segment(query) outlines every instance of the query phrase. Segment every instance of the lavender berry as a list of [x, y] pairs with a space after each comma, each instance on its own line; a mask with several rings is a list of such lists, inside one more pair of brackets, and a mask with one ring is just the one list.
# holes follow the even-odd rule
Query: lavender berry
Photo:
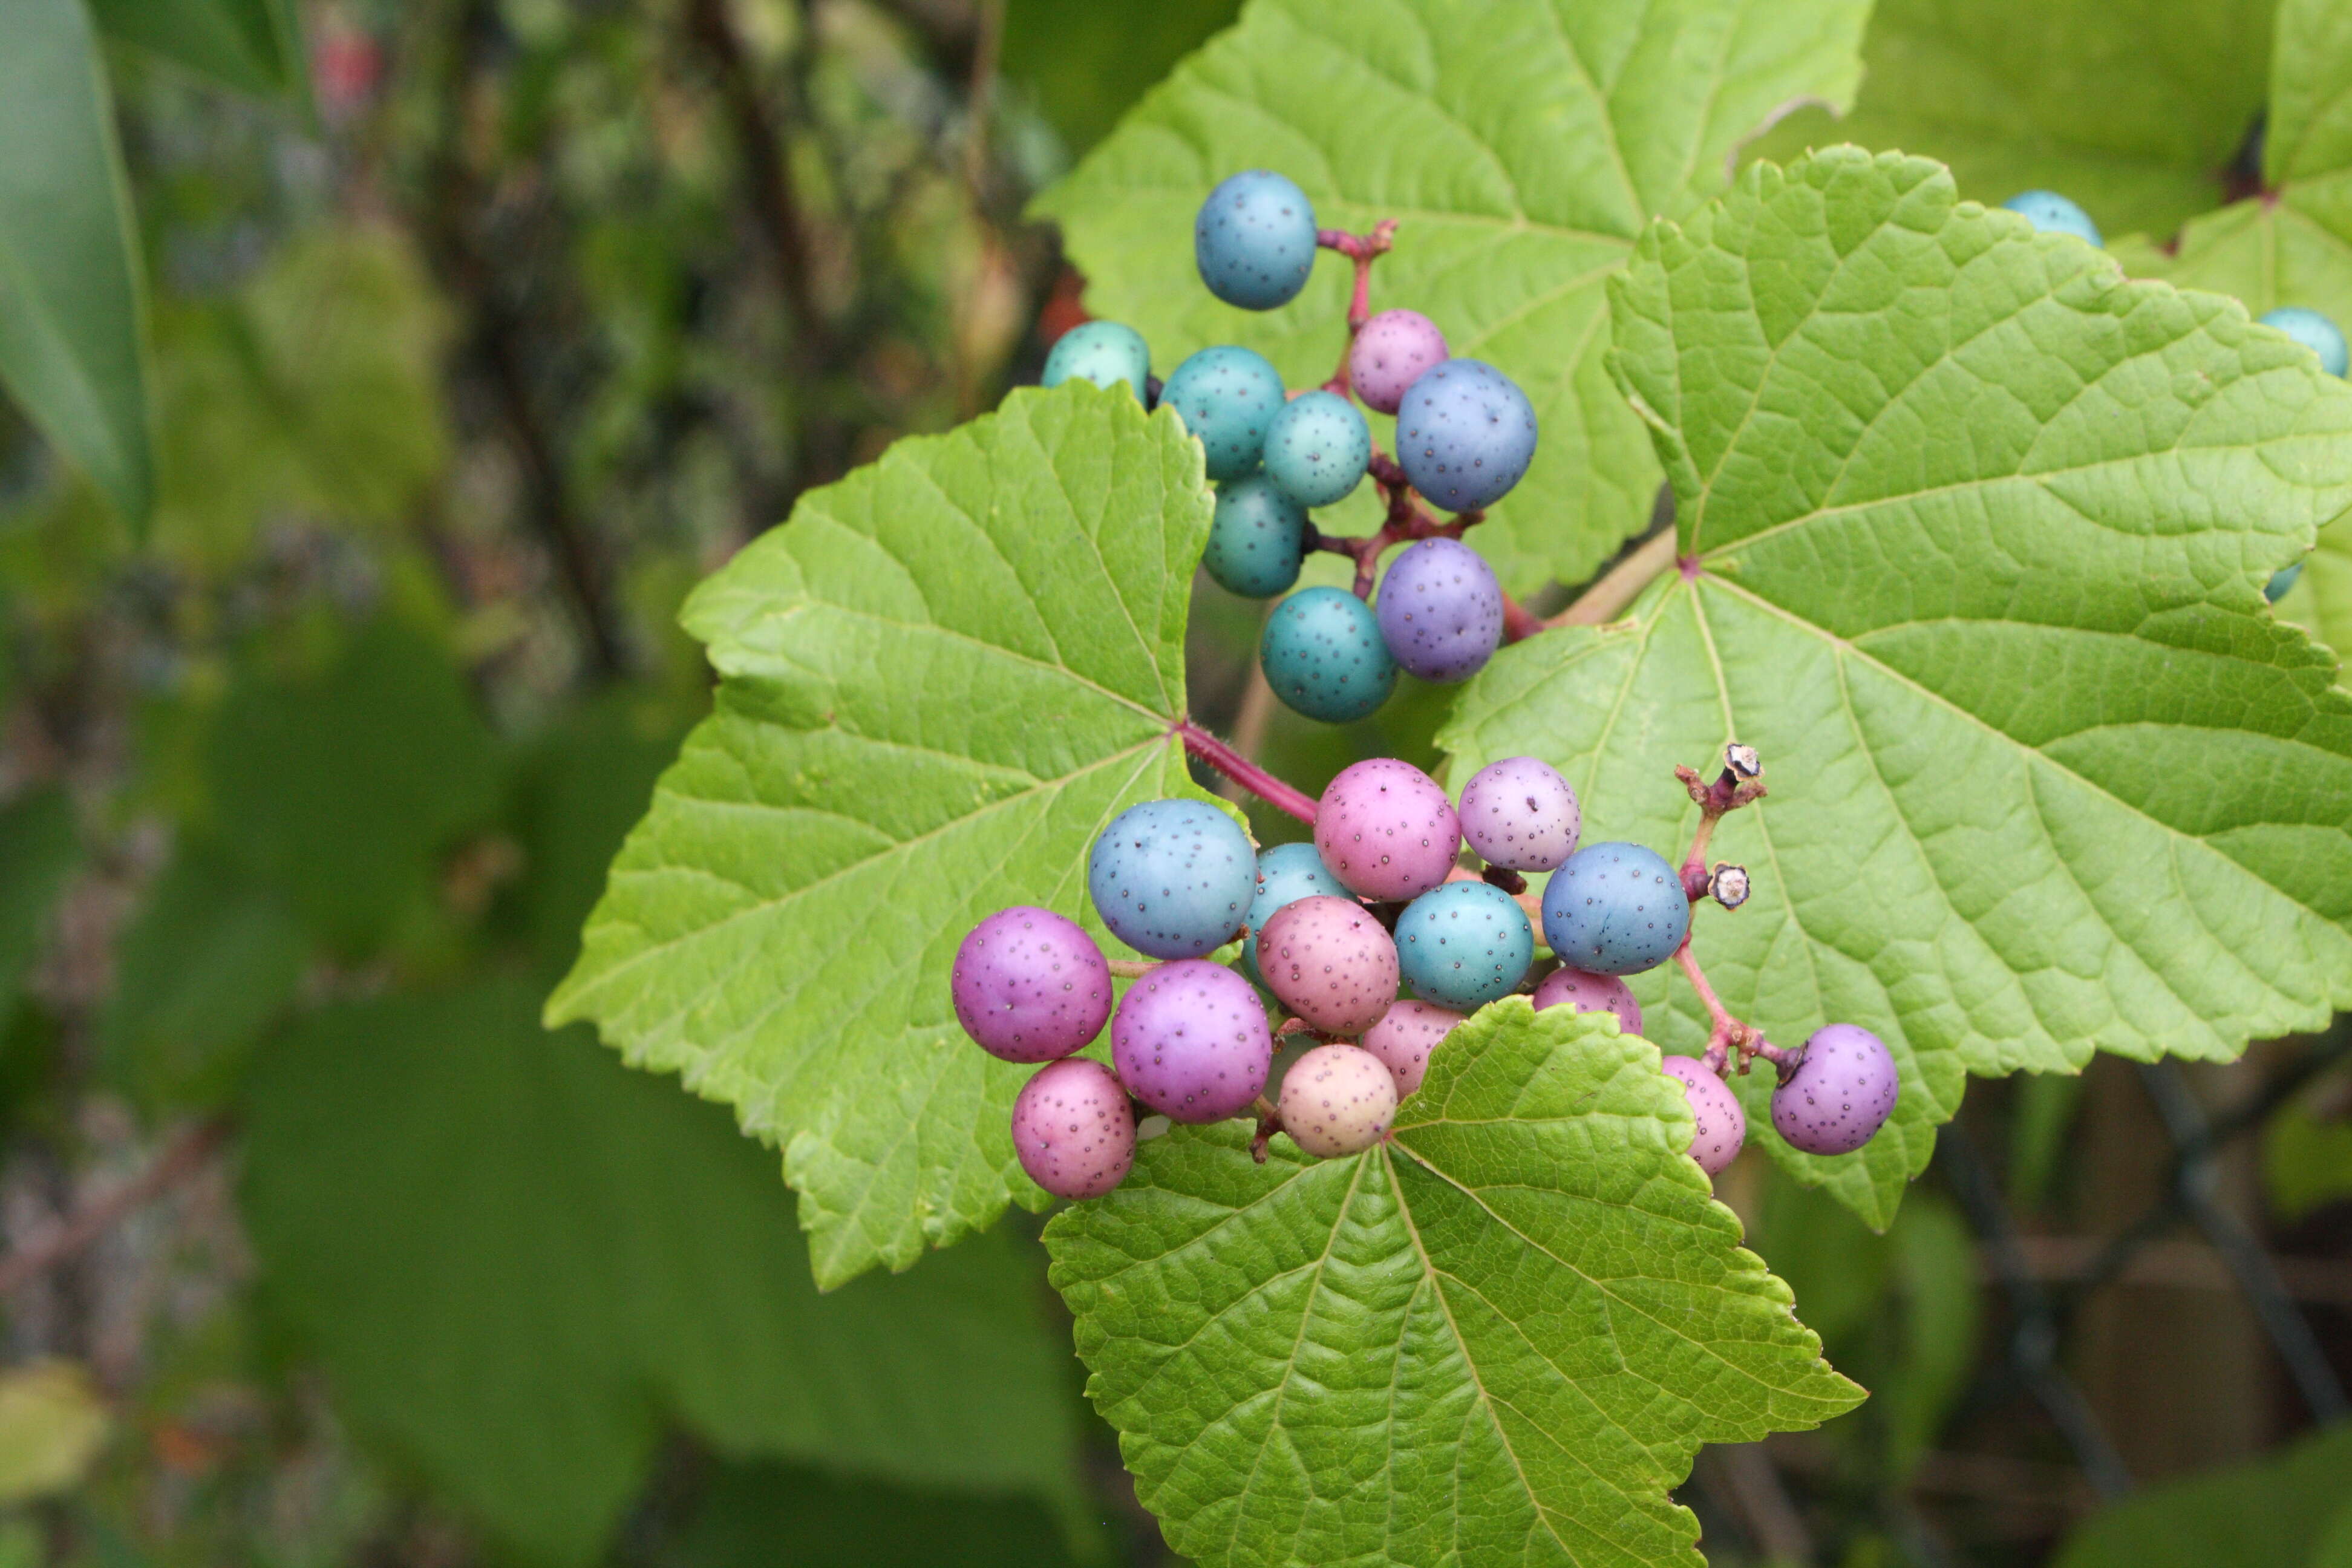
[[1349, 353], [1349, 376], [1353, 390], [1366, 405], [1385, 414], [1395, 414], [1405, 393], [1423, 373], [1449, 357], [1445, 338], [1434, 323], [1420, 312], [1401, 309], [1385, 310], [1370, 317], [1356, 336]]
[[1454, 866], [1460, 840], [1458, 820], [1444, 790], [1418, 769], [1396, 758], [1375, 758], [1354, 763], [1334, 777], [1319, 798], [1315, 826], [1315, 844], [1325, 864], [1354, 894], [1381, 900], [1409, 900], [1445, 881]]
[[1621, 975], [1646, 971], [1671, 956], [1689, 929], [1690, 907], [1678, 876], [1659, 855], [1639, 845], [1612, 842], [1587, 847], [1570, 858], [1547, 883], [1541, 907], [1547, 942], [1563, 962], [1596, 973]]
[[1441, 1006], [1467, 1012], [1513, 992], [1525, 976], [1534, 952], [1533, 932], [1525, 912], [1511, 896], [1485, 881], [1448, 881], [1415, 898], [1397, 920], [1395, 942], [1403, 977], [1414, 995]]
[[1465, 841], [1488, 864], [1521, 872], [1556, 870], [1575, 852], [1581, 831], [1580, 806], [1574, 790], [1558, 772], [1538, 758], [1521, 756], [1499, 760], [1478, 771], [1463, 792], [1458, 815]]
[[1867, 1143], [1892, 1113], [1899, 1092], [1899, 1077], [1892, 1055], [1877, 1036], [1852, 1024], [1832, 1024], [1815, 1032], [1806, 1042], [1801, 1065], [1773, 1091], [1771, 1105], [1774, 1128], [1793, 1146], [1811, 1154], [1833, 1155], [1850, 1152]]
[[1167, 799], [1142, 803], [1122, 813], [1097, 837], [1088, 855], [1088, 882], [1091, 898], [1111, 931], [1138, 951], [1162, 959], [1194, 958], [1237, 936], [1255, 891], [1256, 859], [1245, 835], [1223, 812], [1201, 801]]
[[1496, 576], [1476, 551], [1456, 540], [1433, 537], [1412, 543], [1391, 563], [1378, 592], [1377, 615], [1382, 639], [1401, 667], [1421, 679], [1439, 684], [1464, 681], [1482, 668], [1499, 646], [1503, 629], [1503, 596]]
[[1135, 982], [1118, 1004], [1111, 1023], [1113, 1061], [1120, 1082], [1143, 1104], [1178, 1121], [1204, 1124], [1236, 1115], [1262, 1091], [1270, 1069], [1273, 1046], [1265, 1015], [1255, 989], [1234, 970], [1193, 958], [1160, 965]]
[[1109, 1015], [1112, 996], [1111, 976], [1106, 960], [1091, 938], [1074, 922], [1050, 910], [1016, 905], [984, 919], [960, 943], [951, 972], [951, 1001], [961, 1025], [989, 1053], [1010, 1062], [1036, 1063], [1066, 1057], [1097, 1037]]
[[1701, 1060], [1683, 1056], [1664, 1057], [1660, 1069], [1681, 1083], [1696, 1125], [1688, 1152], [1711, 1179], [1718, 1175], [1731, 1163], [1744, 1143], [1746, 1124], [1743, 1108], [1725, 1081]]
[[1327, 1159], [1357, 1152], [1381, 1140], [1392, 1124], [1398, 1099], [1397, 1087], [1386, 1066], [1370, 1052], [1350, 1044], [1320, 1045], [1298, 1059], [1286, 1074], [1278, 1110], [1283, 1129], [1304, 1151]]
[[1314, 211], [1302, 190], [1284, 174], [1253, 169], [1229, 176], [1215, 187], [1198, 212], [1195, 226], [1196, 264], [1204, 284], [1221, 300], [1249, 310], [1271, 310], [1290, 301], [1304, 289], [1316, 258], [1318, 233]]
[[1017, 1096], [1011, 1118], [1017, 1158], [1029, 1177], [1050, 1194], [1073, 1201], [1100, 1196], [1117, 1187], [1132, 1165], [1137, 1127], [1126, 1090], [1109, 1069], [1089, 1058], [1068, 1058], [1050, 1063], [1031, 1078]]
[[1361, 1047], [1381, 1059], [1394, 1080], [1400, 1100], [1415, 1092], [1423, 1081], [1430, 1054], [1453, 1028], [1465, 1020], [1466, 1015], [1410, 997], [1394, 1002], [1381, 1019], [1361, 1036]]
[[1524, 475], [1534, 455], [1538, 426], [1531, 404], [1517, 384], [1494, 366], [1471, 359], [1449, 359], [1415, 379], [1398, 406], [1396, 434], [1399, 460], [1412, 486], [1435, 505], [1455, 512], [1489, 507], [1510, 490]]
[[1244, 937], [1242, 956], [1244, 973], [1264, 984], [1256, 963], [1259, 933], [1276, 912], [1298, 900], [1316, 895], [1348, 897], [1348, 889], [1324, 866], [1313, 844], [1294, 842], [1272, 847], [1259, 853], [1256, 892], [1248, 910], [1249, 934]]
[[1605, 1012], [1614, 1015], [1623, 1033], [1640, 1035], [1643, 1016], [1637, 1000], [1621, 978], [1563, 966], [1546, 976], [1534, 992], [1532, 1001], [1535, 1010], [1564, 1005], [1579, 1014]]
[[1353, 898], [1317, 895], [1296, 900], [1276, 913], [1258, 934], [1257, 962], [1269, 991], [1291, 1012], [1322, 1033], [1356, 1036], [1377, 1023], [1395, 997], [1399, 978], [1399, 948], [1385, 927]]

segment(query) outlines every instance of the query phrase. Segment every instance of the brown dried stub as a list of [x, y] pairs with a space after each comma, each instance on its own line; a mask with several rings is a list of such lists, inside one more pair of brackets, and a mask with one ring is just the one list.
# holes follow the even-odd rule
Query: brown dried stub
[[1744, 867], [1727, 862], [1717, 862], [1708, 879], [1706, 893], [1727, 910], [1737, 910], [1749, 898], [1751, 889], [1749, 874]]
[[1759, 776], [1762, 770], [1760, 757], [1755, 748], [1735, 742], [1727, 745], [1725, 755], [1727, 768], [1740, 780], [1748, 780]]

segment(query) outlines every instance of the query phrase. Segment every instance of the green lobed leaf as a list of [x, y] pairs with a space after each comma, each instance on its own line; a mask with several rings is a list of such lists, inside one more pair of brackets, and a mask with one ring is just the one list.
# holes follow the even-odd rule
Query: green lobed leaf
[[533, 992], [497, 981], [439, 994], [396, 995], [326, 1009], [272, 1042], [257, 1063], [248, 1096], [244, 1203], [269, 1307], [326, 1365], [341, 1413], [536, 1562], [592, 1562], [648, 1471], [663, 1426], [677, 1422], [725, 1457], [779, 1458], [936, 1489], [1030, 1495], [1075, 1510], [1075, 1419], [1029, 1253], [1007, 1236], [968, 1245], [909, 1279], [868, 1280], [829, 1299], [811, 1289], [804, 1248], [768, 1162], [718, 1110], [623, 1067], [579, 1031], [551, 1037], [539, 1029]]
[[2338, 1426], [2260, 1459], [2152, 1489], [2093, 1516], [2069, 1536], [2053, 1559], [2055, 1568], [2341, 1568], [2352, 1560], [2352, 1509], [2345, 1503], [2344, 1478], [2352, 1467], [2352, 1427]]
[[1480, 531], [1479, 546], [1513, 589], [1585, 579], [1648, 519], [1659, 480], [1654, 458], [1608, 377], [1606, 285], [1653, 215], [1680, 216], [1722, 188], [1734, 149], [1764, 121], [1800, 96], [1845, 103], [1854, 89], [1866, 0], [1524, 1], [1504, 7], [1445, 0], [1252, 0], [1239, 24], [1191, 58], [1072, 174], [1039, 197], [1034, 210], [1060, 223], [1070, 256], [1088, 279], [1087, 308], [1141, 330], [1163, 374], [1190, 352], [1225, 341], [1266, 353], [1294, 386], [1320, 384], [1344, 344], [1349, 264], [1328, 255], [1300, 299], [1273, 313], [1243, 312], [1216, 301], [1197, 279], [1191, 239], [1194, 214], [1218, 179], [1255, 165], [1279, 169], [1307, 190], [1323, 226], [1365, 231], [1382, 216], [1400, 219], [1396, 248], [1375, 268], [1373, 308], [1412, 307], [1438, 322], [1454, 354], [1486, 359], [1515, 377], [1533, 400], [1543, 433], [1530, 473]]
[[874, 465], [801, 499], [788, 525], [763, 536], [695, 593], [684, 616], [722, 676], [713, 715], [696, 729], [614, 865], [574, 969], [548, 1004], [550, 1022], [591, 1018], [634, 1065], [680, 1073], [694, 1091], [734, 1105], [744, 1129], [782, 1146], [820, 1283], [833, 1286], [879, 1262], [897, 1268], [992, 1221], [1011, 1200], [1045, 1206], [1013, 1154], [1009, 1107], [1028, 1072], [975, 1048], [953, 1022], [947, 983], [955, 948], [972, 923], [1007, 903], [1037, 903], [1095, 922], [1082, 889], [1087, 847], [1112, 815], [1140, 799], [1193, 794], [1173, 724], [1185, 710], [1183, 641], [1192, 578], [1211, 518], [1199, 447], [1169, 410], [1146, 417], [1129, 393], [1083, 386], [1014, 393], [998, 412], [945, 436], [901, 441]]
[[1354, 1157], [1313, 1162], [1281, 1139], [1255, 1163], [1246, 1123], [1181, 1130], [1143, 1145], [1129, 1180], [1107, 1198], [1066, 1209], [1046, 1228], [1055, 1279], [1076, 1316], [1091, 1400], [1120, 1434], [1122, 1455], [1174, 1550], [1203, 1564], [1373, 1563], [1697, 1564], [1696, 1520], [1667, 1500], [1702, 1443], [1748, 1441], [1838, 1415], [1863, 1395], [1819, 1358], [1819, 1341], [1795, 1320], [1789, 1290], [1740, 1245], [1740, 1225], [1684, 1152], [1694, 1130], [1686, 1101], [1648, 1043], [1598, 1017], [1505, 998], [1455, 1031], [1433, 1055], [1424, 1086], [1398, 1110], [1392, 1142]]
[[135, 45], [242, 91], [263, 97], [299, 97], [307, 88], [307, 73], [298, 21], [289, 0], [89, 0], [91, 13], [100, 28], [111, 37]]
[[[1738, 914], [1700, 913], [1696, 949], [1730, 1009], [1791, 1046], [1829, 1020], [1857, 1021], [1887, 1039], [1904, 1080], [1894, 1119], [1864, 1150], [1830, 1161], [1794, 1153], [1769, 1128], [1769, 1074], [1740, 1079], [1753, 1139], [1883, 1226], [1958, 1101], [1965, 1075], [2078, 1068], [2094, 1050], [2227, 1059], [2248, 1040], [2315, 1026], [2352, 997], [2352, 699], [2335, 688], [2333, 657], [2267, 615], [2261, 584], [2352, 502], [2352, 390], [2225, 299], [2125, 280], [2103, 254], [1957, 198], [1948, 172], [1927, 161], [1838, 148], [1783, 171], [1762, 163], [1685, 229], [1657, 226], [1615, 293], [1620, 375], [1649, 419], [1675, 488], [1686, 569], [1654, 584], [1623, 625], [1550, 633], [1504, 650], [1466, 691], [1444, 742], [1457, 777], [1497, 756], [1528, 752], [1561, 766], [1584, 797], [1587, 840], [1630, 838], [1678, 856], [1696, 816], [1669, 767], [1708, 764], [1730, 738], [1761, 749], [1772, 797], [1726, 819], [1710, 854], [1749, 868], [1755, 894]], [[1700, 1049], [1706, 1014], [1669, 965], [1638, 981], [1652, 1034], [1673, 1050]]]
[[51, 444], [89, 476], [125, 517], [142, 528], [153, 498], [143, 358], [145, 300], [133, 237], [131, 203], [101, 61], [81, 0], [21, 0], [9, 7], [0, 60], [0, 102], [8, 106], [8, 131], [0, 140], [0, 379]]

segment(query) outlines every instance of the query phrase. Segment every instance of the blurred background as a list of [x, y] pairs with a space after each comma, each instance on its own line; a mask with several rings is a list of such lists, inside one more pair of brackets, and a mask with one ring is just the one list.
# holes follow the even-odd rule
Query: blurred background
[[[684, 593], [814, 484], [992, 406], [1082, 314], [1082, 285], [1022, 207], [1236, 5], [1198, 0], [319, 0], [235, 48], [172, 31], [173, 5], [94, 4], [151, 295], [156, 505], [146, 539], [0, 401], [0, 1565], [323, 1565], [1153, 1564], [1170, 1562], [1095, 1418], [1027, 1216], [892, 1278], [816, 1297], [774, 1154], [738, 1136], [728, 1115], [536, 1021], [618, 843], [709, 691], [706, 667], [674, 623]], [[2342, 1027], [2210, 1068], [2099, 1062], [2083, 1077], [1979, 1083], [1885, 1237], [1746, 1157], [1718, 1185], [1869, 1403], [1822, 1431], [1705, 1454], [1685, 1490], [1716, 1564], [2352, 1564], [2352, 1431], [2339, 1422], [2352, 1370], [2352, 1032]], [[1368, 752], [1429, 762], [1442, 697], [1418, 684], [1350, 731], [1291, 722], [1248, 692], [1258, 607], [1201, 581], [1194, 604], [1194, 710], [1309, 791]]]

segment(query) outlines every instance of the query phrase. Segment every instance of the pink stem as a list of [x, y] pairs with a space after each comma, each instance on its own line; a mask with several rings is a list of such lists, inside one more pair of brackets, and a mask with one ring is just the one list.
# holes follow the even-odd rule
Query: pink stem
[[1189, 753], [1275, 806], [1310, 826], [1316, 822], [1316, 802], [1302, 792], [1265, 771], [1219, 738], [1187, 718], [1173, 726]]
[[1390, 249], [1397, 220], [1384, 219], [1377, 223], [1370, 236], [1358, 236], [1333, 229], [1318, 230], [1318, 245], [1349, 257], [1354, 264], [1354, 282], [1347, 318], [1348, 340], [1334, 374], [1323, 385], [1323, 389], [1345, 396], [1349, 395], [1349, 358], [1355, 338], [1370, 316], [1369, 292], [1372, 260]]

